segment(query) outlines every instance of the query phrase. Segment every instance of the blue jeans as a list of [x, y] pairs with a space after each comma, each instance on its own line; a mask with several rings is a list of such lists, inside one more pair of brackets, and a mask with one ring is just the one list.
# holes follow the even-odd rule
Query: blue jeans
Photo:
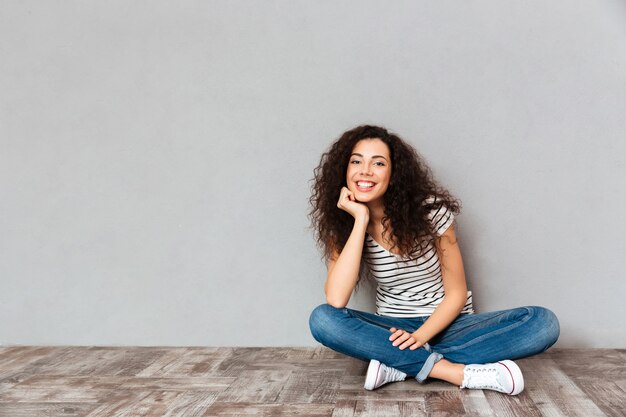
[[553, 312], [543, 307], [530, 306], [498, 311], [473, 314], [461, 314], [448, 326], [422, 347], [414, 350], [407, 348], [401, 350], [389, 340], [391, 326], [411, 333], [419, 328], [428, 317], [399, 318], [383, 316], [348, 308], [336, 308], [328, 304], [321, 304], [313, 310], [309, 319], [309, 327], [315, 340], [336, 351], [355, 358], [367, 361], [374, 359], [401, 371], [423, 383], [430, 373], [435, 363], [444, 358], [452, 363], [475, 364], [495, 362], [500, 360], [521, 358], [537, 354], [546, 350], [557, 341], [560, 331], [558, 319]]

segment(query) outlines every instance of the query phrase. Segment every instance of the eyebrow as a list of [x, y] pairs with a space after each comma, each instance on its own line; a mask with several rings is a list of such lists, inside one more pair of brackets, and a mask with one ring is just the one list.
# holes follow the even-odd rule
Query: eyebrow
[[[381, 155], [376, 155], [372, 156], [372, 159], [377, 158], [381, 158], [386, 160], [388, 159]], [[358, 156], [363, 157], [363, 155], [358, 153], [352, 153], [351, 156], [355, 156], [354, 155]]]

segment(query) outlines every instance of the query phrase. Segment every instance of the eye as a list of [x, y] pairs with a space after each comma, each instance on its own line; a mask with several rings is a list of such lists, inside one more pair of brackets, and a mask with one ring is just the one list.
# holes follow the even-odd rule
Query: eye
[[385, 164], [381, 162], [378, 162], [376, 163], [381, 165], [379, 166], [385, 166]]
[[349, 163], [358, 163], [361, 161], [355, 160], [354, 160]]

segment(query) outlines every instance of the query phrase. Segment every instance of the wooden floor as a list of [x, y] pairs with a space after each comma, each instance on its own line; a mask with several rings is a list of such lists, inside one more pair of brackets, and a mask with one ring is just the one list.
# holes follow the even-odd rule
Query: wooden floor
[[461, 389], [451, 384], [434, 380], [420, 385], [413, 379], [386, 385], [373, 392], [362, 389], [367, 363], [344, 356], [321, 346], [316, 348], [237, 348], [105, 347], [50, 347], [21, 346], [17, 347], [0, 347], [0, 416], [20, 417], [57, 416], [267, 416], [499, 416], [626, 416], [626, 350], [572, 350], [552, 349], [538, 356], [517, 361], [525, 375], [525, 391], [514, 397], [491, 391]]

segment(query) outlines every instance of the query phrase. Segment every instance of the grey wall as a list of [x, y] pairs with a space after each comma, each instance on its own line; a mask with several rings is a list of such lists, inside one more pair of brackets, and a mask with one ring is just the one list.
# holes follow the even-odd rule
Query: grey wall
[[[325, 271], [306, 219], [312, 174], [322, 152], [342, 131], [362, 123], [383, 124], [407, 139], [427, 158], [438, 179], [464, 202], [458, 228], [467, 276], [478, 311], [542, 304], [554, 310], [562, 321], [561, 347], [622, 347], [626, 344], [624, 293], [626, 143], [626, 5], [622, 2], [395, 1], [225, 1], [159, 2], [2, 1], [0, 9], [0, 344], [316, 346], [307, 326], [310, 309], [322, 302]], [[359, 291], [349, 306], [372, 310], [372, 290]]]

